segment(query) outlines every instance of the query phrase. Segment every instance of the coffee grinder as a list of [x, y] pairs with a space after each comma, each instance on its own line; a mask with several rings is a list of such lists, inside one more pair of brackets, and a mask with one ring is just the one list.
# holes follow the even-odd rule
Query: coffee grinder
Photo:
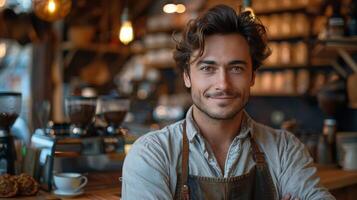
[[96, 97], [71, 96], [70, 96], [66, 98], [65, 103], [67, 116], [69, 117], [71, 125], [70, 128], [70, 132], [71, 136], [78, 136], [76, 137], [88, 136], [88, 127], [89, 125], [92, 121], [95, 114], [97, 101]]
[[13, 175], [15, 172], [16, 150], [15, 152], [14, 139], [12, 135], [11, 137], [10, 129], [16, 120], [21, 110], [21, 93], [11, 92], [0, 92], [0, 150], [0, 174], [8, 173]]
[[121, 135], [123, 134], [120, 127], [121, 124], [124, 120], [127, 113], [129, 109], [130, 103], [129, 99], [121, 97], [111, 96], [103, 96], [99, 98], [97, 109], [98, 115], [102, 117], [107, 124], [106, 131], [107, 135]]

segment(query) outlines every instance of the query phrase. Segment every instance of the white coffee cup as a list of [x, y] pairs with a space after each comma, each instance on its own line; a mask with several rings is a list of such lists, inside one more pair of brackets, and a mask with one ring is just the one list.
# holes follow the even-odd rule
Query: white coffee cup
[[79, 173], [56, 173], [58, 174], [54, 174], [53, 178], [55, 186], [57, 189], [58, 190], [66, 192], [73, 192], [71, 193], [77, 192], [83, 188], [87, 183], [88, 181], [87, 177], [84, 176]]
[[357, 143], [353, 143], [349, 144], [344, 144], [343, 143], [342, 148], [344, 152], [343, 160], [342, 165], [344, 170], [357, 170]]

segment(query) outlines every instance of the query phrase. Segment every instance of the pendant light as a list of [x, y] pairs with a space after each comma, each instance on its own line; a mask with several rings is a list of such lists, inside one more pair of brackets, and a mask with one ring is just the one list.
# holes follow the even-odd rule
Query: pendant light
[[176, 4], [174, 0], [172, 3], [168, 3], [163, 6], [163, 10], [164, 12], [169, 14], [174, 13], [184, 13], [186, 10], [186, 8], [184, 4]]
[[35, 13], [40, 19], [51, 22], [61, 19], [62, 19], [69, 13], [71, 9], [72, 1], [70, 0], [33, 0], [32, 3], [33, 9]]
[[129, 19], [129, 11], [127, 2], [126, 1], [126, 5], [123, 11], [121, 18], [121, 23], [122, 23], [120, 28], [119, 35], [119, 39], [122, 43], [126, 45], [130, 43], [134, 38], [134, 32], [131, 21]]

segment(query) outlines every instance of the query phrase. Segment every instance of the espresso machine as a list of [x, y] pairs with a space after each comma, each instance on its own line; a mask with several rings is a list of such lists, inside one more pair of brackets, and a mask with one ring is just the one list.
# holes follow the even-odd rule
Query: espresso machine
[[[96, 100], [83, 97], [72, 97], [67, 99], [66, 107], [67, 113], [70, 123], [68, 124], [57, 125], [43, 129], [36, 130], [31, 139], [31, 144], [38, 152], [35, 177], [40, 183], [42, 188], [49, 191], [52, 190], [52, 178], [54, 173], [67, 172], [73, 172], [84, 173], [89, 179], [89, 184], [96, 184], [96, 181], [91, 181], [91, 177], [106, 177], [101, 179], [114, 184], [119, 184], [118, 178], [125, 156], [124, 145], [126, 132], [119, 128], [130, 105], [115, 98], [104, 97]], [[105, 127], [93, 127], [95, 116], [100, 117], [105, 123]], [[113, 176], [112, 171], [118, 174]]]
[[8, 173], [9, 174], [15, 174], [15, 169], [16, 153], [14, 143], [14, 139], [9, 130], [16, 120], [21, 110], [21, 93], [11, 92], [0, 92], [0, 150], [0, 174]]

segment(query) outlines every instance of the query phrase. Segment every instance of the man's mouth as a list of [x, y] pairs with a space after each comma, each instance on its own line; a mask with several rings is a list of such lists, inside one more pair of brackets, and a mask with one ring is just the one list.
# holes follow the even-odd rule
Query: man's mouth
[[208, 98], [217, 99], [233, 99], [237, 97], [233, 96], [212, 96], [214, 97], [210, 97]]
[[221, 100], [228, 99], [234, 99], [238, 97], [239, 95], [235, 93], [231, 92], [219, 91], [218, 92], [206, 93], [204, 96], [208, 98], [215, 99], [223, 99]]

